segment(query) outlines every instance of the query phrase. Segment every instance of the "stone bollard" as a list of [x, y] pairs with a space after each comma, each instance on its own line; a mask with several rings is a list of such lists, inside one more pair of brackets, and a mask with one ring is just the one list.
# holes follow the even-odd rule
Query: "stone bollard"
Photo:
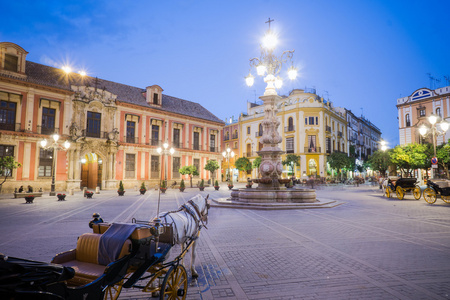
[[74, 195], [74, 189], [70, 189], [69, 191], [69, 195]]
[[87, 187], [84, 187], [83, 190], [83, 196], [86, 197], [86, 195]]
[[100, 188], [97, 186], [95, 190], [96, 195], [97, 194], [100, 194]]

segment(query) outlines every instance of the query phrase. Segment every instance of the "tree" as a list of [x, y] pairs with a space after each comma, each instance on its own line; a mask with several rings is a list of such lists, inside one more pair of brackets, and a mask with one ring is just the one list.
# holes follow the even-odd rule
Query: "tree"
[[410, 144], [402, 146], [400, 145], [397, 146], [389, 152], [392, 163], [397, 165], [401, 172], [408, 174], [411, 178], [413, 169], [427, 168], [427, 152], [429, 152], [429, 146], [422, 144]]
[[338, 152], [335, 152], [331, 153], [327, 160], [331, 168], [336, 170], [339, 173], [341, 173], [341, 170], [347, 168], [347, 169], [351, 169], [354, 167], [354, 163], [355, 159], [353, 158], [348, 157], [346, 153]]
[[438, 165], [442, 167], [445, 171], [447, 179], [448, 177], [449, 179], [449, 173], [448, 166], [450, 162], [450, 146], [447, 142], [447, 144], [438, 146], [437, 149], [437, 151]]
[[248, 173], [248, 171], [251, 171], [252, 169], [252, 164], [248, 158], [244, 157], [239, 157], [235, 162], [235, 167], [240, 171]]
[[255, 158], [252, 163], [252, 167], [257, 169], [258, 171], [258, 178], [259, 176], [259, 168], [261, 164], [261, 160], [262, 161], [260, 156], [259, 156]]
[[22, 166], [20, 163], [14, 160], [14, 157], [10, 156], [3, 156], [5, 157], [0, 157], [0, 177], [3, 176], [4, 178], [2, 182], [0, 184], [0, 192], [4, 182], [8, 179], [7, 178], [12, 176], [12, 174], [13, 170], [18, 168]]
[[378, 171], [384, 176], [386, 173], [390, 164], [390, 156], [389, 151], [385, 151], [377, 150], [370, 156], [368, 162], [370, 166], [373, 170]]
[[284, 166], [287, 165], [291, 168], [291, 173], [293, 177], [294, 174], [294, 164], [300, 165], [299, 159], [300, 161], [300, 156], [293, 154], [289, 154], [286, 156], [286, 160], [282, 161], [282, 163]]
[[220, 168], [220, 167], [217, 161], [213, 160], [208, 160], [204, 168], [206, 170], [210, 171], [211, 173], [212, 181], [214, 181], [215, 177], [215, 171]]
[[199, 173], [194, 165], [190, 165], [192, 166], [185, 166], [179, 169], [179, 173], [183, 175], [188, 175], [190, 179], [190, 186], [192, 189], [192, 177], [195, 176], [199, 175]]

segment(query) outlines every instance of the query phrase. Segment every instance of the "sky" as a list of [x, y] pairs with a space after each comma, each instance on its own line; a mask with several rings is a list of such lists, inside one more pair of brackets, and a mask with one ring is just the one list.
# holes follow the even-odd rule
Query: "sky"
[[[177, 1], [145, 0], [123, 1], [83, 0], [73, 1], [48, 0], [44, 1], [24, 0], [8, 1], [4, 0], [0, 12], [0, 42], [14, 42], [29, 52], [27, 60], [56, 67], [70, 64], [74, 70], [84, 69], [91, 76], [143, 88], [156, 84], [163, 88], [164, 94], [199, 103], [222, 120], [232, 117], [236, 118], [247, 110], [247, 102], [255, 102], [264, 92], [265, 85], [261, 77], [257, 77], [253, 87], [246, 87], [244, 78], [250, 71], [249, 59], [260, 56], [260, 41], [268, 27], [267, 20], [272, 18], [271, 28], [279, 35], [279, 44], [274, 53], [279, 55], [286, 50], [295, 50], [293, 59], [300, 76], [293, 82], [286, 80], [278, 95], [287, 95], [295, 88], [315, 88], [318, 94], [338, 106], [351, 110], [357, 116], [363, 116], [377, 126], [390, 147], [399, 144], [396, 99], [410, 95], [419, 88], [436, 88], [450, 85], [443, 76], [450, 77], [450, 1], [357, 0], [299, 0], [295, 1], [277, 0], [238, 0], [216, 1], [193, 0]], [[279, 74], [287, 77], [286, 68]]]

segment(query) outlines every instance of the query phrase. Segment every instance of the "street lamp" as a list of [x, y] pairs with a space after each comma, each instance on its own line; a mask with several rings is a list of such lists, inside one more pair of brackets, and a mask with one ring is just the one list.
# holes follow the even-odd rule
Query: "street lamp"
[[[436, 151], [436, 137], [440, 135], [445, 135], [446, 132], [449, 128], [449, 123], [448, 123], [444, 120], [439, 123], [441, 130], [438, 130], [437, 127], [438, 116], [434, 115], [430, 115], [428, 118], [429, 123], [432, 124], [430, 128], [425, 125], [422, 125], [419, 129], [419, 133], [424, 137], [429, 134], [433, 135], [432, 136], [433, 148], [434, 152], [434, 156], [435, 158], [437, 154]], [[435, 176], [435, 173], [434, 168], [437, 168], [436, 164], [432, 164], [432, 177], [434, 180]]]
[[[164, 155], [173, 155], [175, 151], [171, 146], [169, 150], [169, 145], [166, 141], [161, 149], [161, 147], [157, 147], [157, 151], [160, 155], [161, 153]], [[165, 163], [164, 172], [164, 180], [167, 187], [167, 167], [168, 169], [167, 159], [164, 159], [164, 165]]]
[[70, 142], [66, 140], [62, 145], [58, 143], [60, 136], [56, 133], [55, 132], [52, 136], [53, 142], [52, 144], [47, 146], [47, 141], [46, 139], [40, 140], [40, 144], [43, 149], [53, 149], [52, 162], [52, 175], [51, 190], [49, 194], [51, 196], [57, 195], [56, 194], [55, 189], [55, 185], [56, 163], [56, 159], [57, 151], [64, 150], [62, 151], [66, 151], [68, 150], [70, 146]]
[[231, 180], [230, 179], [230, 164], [229, 162], [231, 156], [231, 158], [235, 156], [235, 153], [229, 148], [227, 148], [226, 151], [222, 152], [223, 157], [226, 158], [227, 162], [227, 167], [228, 171], [227, 176], [227, 181]]

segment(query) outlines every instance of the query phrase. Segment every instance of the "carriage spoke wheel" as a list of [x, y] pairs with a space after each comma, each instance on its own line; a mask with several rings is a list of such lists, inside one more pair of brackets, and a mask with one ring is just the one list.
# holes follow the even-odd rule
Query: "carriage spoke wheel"
[[160, 296], [160, 300], [165, 299], [185, 299], [186, 297], [188, 284], [187, 275], [185, 268], [181, 264], [177, 266], [172, 266], [167, 273], [162, 283], [161, 287]]
[[391, 194], [391, 192], [390, 187], [387, 187], [385, 193], [387, 198], [390, 198]]
[[104, 300], [114, 300], [118, 299], [120, 294], [123, 287], [124, 279], [123, 279], [120, 281], [112, 286], [108, 286], [105, 291], [104, 298]]
[[436, 195], [435, 191], [431, 188], [426, 188], [423, 193], [423, 196], [426, 202], [430, 204], [432, 204], [436, 202]]
[[450, 196], [445, 196], [441, 195], [441, 199], [446, 203], [450, 204]]
[[396, 194], [398, 199], [401, 200], [403, 199], [405, 194], [402, 188], [403, 187], [397, 186], [396, 190]]
[[420, 187], [415, 187], [413, 190], [413, 195], [416, 200], [419, 200], [421, 196], [421, 191]]

